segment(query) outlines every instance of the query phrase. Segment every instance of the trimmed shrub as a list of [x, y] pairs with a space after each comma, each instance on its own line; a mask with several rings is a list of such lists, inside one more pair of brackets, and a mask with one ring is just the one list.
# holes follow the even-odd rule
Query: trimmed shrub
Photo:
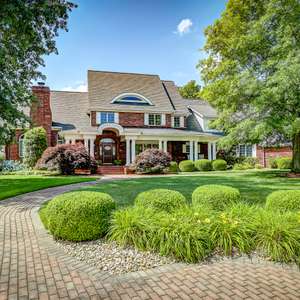
[[300, 237], [299, 222], [297, 214], [289, 212], [290, 213], [281, 213], [277, 211], [267, 210], [261, 210], [257, 216], [254, 241], [257, 249], [265, 256], [275, 261], [288, 263], [293, 262], [299, 263], [300, 247]]
[[210, 160], [206, 159], [201, 159], [196, 161], [195, 162], [195, 168], [200, 171], [211, 171], [212, 169], [212, 164]]
[[90, 169], [95, 171], [97, 167], [96, 161], [90, 157], [86, 149], [83, 145], [79, 144], [62, 144], [54, 147], [50, 147], [45, 150], [41, 158], [37, 163], [36, 167], [37, 169], [58, 170], [60, 173], [69, 175], [74, 173], [74, 168], [85, 169]]
[[277, 164], [279, 169], [291, 169], [292, 165], [292, 159], [287, 157], [284, 157], [277, 159]]
[[226, 161], [221, 159], [218, 159], [212, 162], [212, 164], [213, 170], [218, 171], [222, 171], [227, 169], [227, 163]]
[[218, 210], [222, 210], [227, 206], [235, 203], [242, 199], [239, 190], [235, 188], [227, 186], [221, 185], [204, 185], [195, 189], [192, 195], [192, 202], [194, 206], [202, 205], [206, 205], [214, 209]]
[[174, 210], [182, 207], [186, 205], [186, 200], [184, 196], [179, 192], [174, 190], [162, 189], [153, 189], [151, 190], [145, 191], [139, 194], [138, 195], [135, 200], [135, 205], [141, 207], [150, 208], [156, 211], [163, 211], [170, 212]]
[[45, 129], [42, 127], [36, 127], [27, 131], [24, 135], [24, 165], [29, 168], [33, 168], [41, 157], [44, 151], [47, 147], [47, 138]]
[[138, 155], [137, 156], [134, 163], [133, 162], [132, 169], [134, 170], [139, 174], [158, 173], [162, 173], [167, 171], [171, 161], [171, 156], [167, 153], [161, 150], [157, 149], [148, 149]]
[[190, 172], [194, 171], [194, 162], [190, 160], [184, 160], [179, 163], [179, 168], [181, 172]]
[[266, 208], [269, 209], [273, 209], [282, 211], [295, 210], [295, 211], [300, 210], [300, 190], [284, 190], [280, 191], [276, 191], [267, 196], [266, 203]]
[[169, 169], [169, 173], [177, 173], [178, 171], [178, 165], [176, 161], [171, 161], [170, 164]]
[[108, 230], [110, 216], [113, 209], [115, 209], [115, 203], [111, 196], [105, 193], [86, 191], [77, 191], [59, 195], [52, 199], [42, 210], [41, 219], [54, 237], [60, 239], [72, 241], [80, 241], [97, 239], [105, 235]]

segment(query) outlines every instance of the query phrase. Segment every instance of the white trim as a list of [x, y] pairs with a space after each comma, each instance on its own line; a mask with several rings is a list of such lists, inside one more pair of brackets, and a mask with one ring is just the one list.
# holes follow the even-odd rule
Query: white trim
[[119, 113], [118, 112], [114, 112], [114, 123], [119, 124]]
[[174, 120], [175, 116], [171, 116], [171, 127], [174, 128]]
[[[111, 102], [112, 103], [114, 103], [124, 97], [128, 96], [132, 96], [140, 98], [144, 101], [150, 105], [153, 105], [153, 103], [148, 99], [144, 96], [140, 94], [136, 93], [125, 93], [121, 94], [114, 98]], [[131, 103], [134, 104], [134, 102]]]
[[181, 128], [185, 127], [184, 121], [184, 117], [182, 116], [180, 116], [180, 126]]
[[257, 146], [258, 145], [254, 144], [252, 146], [252, 157], [256, 158], [257, 156], [256, 149], [257, 151]]
[[100, 124], [101, 120], [100, 121], [101, 116], [101, 112], [96, 112], [96, 124]]
[[98, 128], [98, 133], [101, 134], [102, 134], [103, 130], [106, 129], [111, 129], [109, 128], [117, 129], [119, 133], [119, 135], [120, 135], [124, 133], [124, 129], [121, 125], [114, 123], [105, 123], [101, 124]]
[[144, 125], [147, 125], [148, 127], [149, 123], [149, 114], [148, 113], [144, 113]]
[[166, 115], [165, 114], [161, 114], [161, 126], [165, 126], [166, 124]]

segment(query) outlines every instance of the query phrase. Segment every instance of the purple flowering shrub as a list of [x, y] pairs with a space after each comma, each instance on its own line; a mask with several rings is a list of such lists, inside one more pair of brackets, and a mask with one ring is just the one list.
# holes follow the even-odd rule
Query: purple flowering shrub
[[163, 173], [167, 171], [170, 165], [171, 160], [171, 156], [167, 153], [157, 149], [148, 149], [138, 155], [137, 156], [132, 166], [136, 173], [140, 174], [159, 173]]

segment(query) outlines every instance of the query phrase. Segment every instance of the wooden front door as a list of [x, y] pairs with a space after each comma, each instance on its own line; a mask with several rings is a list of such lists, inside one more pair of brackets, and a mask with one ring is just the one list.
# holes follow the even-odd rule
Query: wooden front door
[[116, 144], [114, 140], [110, 138], [104, 138], [100, 140], [99, 149], [100, 147], [100, 155], [103, 164], [112, 164], [116, 158]]

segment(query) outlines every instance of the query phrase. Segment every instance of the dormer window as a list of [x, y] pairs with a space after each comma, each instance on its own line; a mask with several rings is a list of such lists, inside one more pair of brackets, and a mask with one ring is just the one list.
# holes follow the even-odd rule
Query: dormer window
[[124, 93], [126, 94], [122, 94], [113, 99], [111, 103], [119, 104], [132, 105], [153, 105], [150, 100], [143, 96], [139, 94], [135, 93]]

